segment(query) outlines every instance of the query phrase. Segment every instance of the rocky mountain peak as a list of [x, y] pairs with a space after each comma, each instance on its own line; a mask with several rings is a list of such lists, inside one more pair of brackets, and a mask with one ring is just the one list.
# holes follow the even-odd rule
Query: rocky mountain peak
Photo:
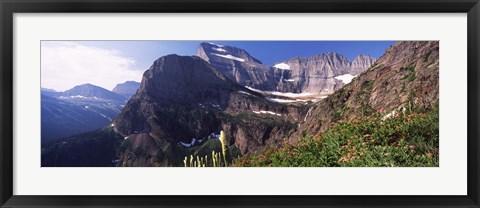
[[224, 75], [230, 79], [243, 86], [248, 86], [263, 90], [275, 90], [282, 73], [282, 71], [276, 70], [272, 67], [264, 65], [260, 61], [253, 57], [246, 51], [243, 49], [235, 47], [204, 42], [199, 45], [196, 55], [209, 63]]
[[137, 90], [140, 86], [140, 83], [135, 81], [126, 81], [126, 82], [118, 84], [114, 87], [112, 91], [116, 93], [124, 96], [127, 98], [129, 98], [135, 94]]
[[229, 62], [233, 63], [238, 62], [246, 62], [252, 64], [262, 64], [262, 62], [256, 59], [252, 56], [245, 50], [240, 48], [225, 45], [221, 45], [209, 42], [204, 42], [199, 45], [196, 55], [209, 62]]
[[122, 96], [116, 93], [110, 91], [101, 87], [92, 84], [86, 83], [88, 84], [84, 84], [76, 86], [72, 88], [61, 93], [61, 96], [68, 97], [75, 97], [75, 96], [83, 98], [83, 97], [88, 98], [104, 99], [111, 100], [115, 100], [122, 101], [126, 99]]
[[[226, 107], [231, 93], [243, 87], [230, 80], [204, 60], [195, 56], [188, 56], [168, 55], [157, 59], [149, 69], [144, 73], [140, 88], [128, 103], [114, 122], [115, 130], [122, 135], [128, 135], [141, 132], [148, 132], [158, 137], [164, 137], [172, 139], [189, 139], [193, 136], [200, 135], [200, 132], [192, 133], [192, 129], [200, 129], [204, 133], [218, 128], [218, 124], [213, 125], [211, 122], [217, 122], [213, 119], [201, 121], [204, 117], [206, 119], [211, 118], [211, 114], [204, 115], [195, 109], [205, 106], [218, 110]], [[175, 125], [187, 125], [183, 128], [191, 130], [184, 132], [179, 132], [175, 130]], [[180, 121], [181, 117], [187, 118], [191, 121]], [[199, 125], [199, 128], [194, 128], [193, 125]], [[197, 122], [201, 122], [194, 124], [188, 122]], [[179, 126], [177, 129], [181, 130]], [[204, 127], [210, 125], [210, 127]]]
[[221, 99], [219, 94], [213, 93], [212, 90], [234, 88], [238, 86], [235, 83], [229, 80], [220, 72], [205, 61], [198, 57], [194, 56], [187, 56], [169, 55], [157, 59], [150, 68], [144, 73], [142, 82], [140, 88], [135, 96], [145, 96], [155, 100], [156, 102], [170, 105], [173, 104], [190, 103], [206, 99]]
[[[244, 153], [249, 149], [257, 150], [262, 146], [263, 142], [252, 141], [248, 136], [240, 136], [246, 132], [250, 134], [256, 133], [250, 138], [263, 138], [260, 140], [266, 140], [271, 137], [276, 137], [272, 141], [278, 142], [280, 137], [291, 130], [292, 125], [287, 125], [281, 128], [282, 134], [266, 135], [264, 129], [258, 130], [260, 128], [265, 128], [263, 114], [274, 115], [280, 120], [287, 123], [291, 120], [299, 120], [306, 113], [305, 109], [280, 104], [266, 99], [261, 94], [240, 85], [226, 77], [210, 64], [199, 57], [189, 56], [168, 55], [160, 58], [145, 72], [139, 89], [112, 124], [115, 131], [130, 140], [136, 140], [140, 134], [148, 135], [149, 139], [167, 140], [175, 145], [179, 142], [190, 143], [194, 138], [201, 139], [206, 136], [224, 129], [230, 144], [238, 143]], [[244, 126], [243, 121], [252, 126]], [[243, 117], [247, 116], [250, 118], [244, 121]]]
[[367, 69], [374, 64], [377, 59], [367, 55], [363, 55], [361, 54], [357, 56], [356, 56], [353, 61], [352, 60], [350, 74], [355, 75], [357, 75], [363, 72]]

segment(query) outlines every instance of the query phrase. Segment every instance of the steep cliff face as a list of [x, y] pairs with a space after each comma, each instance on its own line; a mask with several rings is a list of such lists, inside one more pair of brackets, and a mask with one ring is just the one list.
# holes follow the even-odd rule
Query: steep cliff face
[[[113, 123], [117, 132], [125, 136], [136, 133], [145, 132], [150, 132], [157, 137], [166, 138], [173, 140], [180, 140], [194, 137], [198, 137], [202, 134], [207, 135], [217, 129], [219, 125], [219, 121], [217, 121], [211, 110], [220, 110], [226, 108], [231, 93], [239, 91], [242, 87], [229, 80], [214, 68], [204, 61], [197, 57], [182, 57], [174, 55], [170, 55], [158, 59], [145, 73], [140, 87], [138, 91], [127, 104], [122, 112]], [[211, 111], [203, 111], [202, 106], [206, 109]]]
[[375, 59], [369, 56], [361, 55], [356, 57], [352, 63], [345, 56], [335, 53], [326, 53], [306, 58], [304, 57], [296, 57], [284, 62], [281, 62], [277, 64], [289, 69], [290, 71], [287, 76], [283, 78], [283, 82], [287, 81], [291, 85], [281, 85], [281, 87], [287, 87], [282, 91], [286, 91], [293, 89], [297, 92], [321, 93], [328, 94], [332, 93], [343, 86], [343, 85], [348, 83], [351, 78], [363, 72], [375, 62]]
[[387, 115], [393, 111], [408, 111], [416, 110], [420, 111], [434, 108], [438, 106], [439, 98], [439, 87], [438, 83], [439, 73], [439, 41], [426, 41], [420, 42], [406, 41], [402, 41], [395, 44], [387, 50], [385, 54], [369, 69], [356, 78], [351, 82], [325, 99], [320, 101], [311, 109], [306, 121], [300, 124], [300, 128], [292, 138], [297, 138], [304, 133], [321, 132], [328, 128], [332, 123], [342, 119], [349, 119], [356, 118], [360, 116], [367, 116], [377, 112]]

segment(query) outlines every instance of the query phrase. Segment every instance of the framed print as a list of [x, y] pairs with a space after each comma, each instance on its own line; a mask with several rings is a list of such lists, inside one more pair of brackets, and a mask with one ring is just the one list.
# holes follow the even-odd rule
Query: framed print
[[2, 19], [1, 48], [1, 160], [0, 199], [2, 207], [139, 207], [213, 207], [354, 207], [377, 206], [419, 207], [424, 206], [479, 207], [478, 140], [478, 18], [478, 0], [456, 1], [446, 0], [401, 2], [395, 1], [291, 1], [269, 0], [251, 2], [237, 1], [96, 1], [4, 1], [0, 2]]

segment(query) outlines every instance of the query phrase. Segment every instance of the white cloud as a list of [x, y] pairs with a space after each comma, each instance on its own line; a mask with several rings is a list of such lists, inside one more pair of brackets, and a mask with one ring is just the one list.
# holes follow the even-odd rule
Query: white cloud
[[140, 81], [142, 77], [143, 72], [134, 68], [135, 64], [135, 60], [121, 55], [119, 51], [115, 50], [109, 50], [97, 47], [87, 46], [76, 42], [54, 41], [43, 41], [41, 48], [41, 77], [42, 87], [54, 89], [58, 91], [63, 91], [71, 88], [77, 85], [88, 83], [100, 86], [110, 90], [114, 88], [115, 85], [129, 80]]

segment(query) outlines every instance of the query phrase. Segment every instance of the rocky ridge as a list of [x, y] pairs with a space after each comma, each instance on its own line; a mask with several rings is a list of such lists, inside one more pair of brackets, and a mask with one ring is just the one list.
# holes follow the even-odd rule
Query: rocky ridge
[[299, 138], [306, 133], [315, 133], [324, 131], [334, 123], [340, 120], [347, 120], [379, 113], [385, 114], [385, 118], [397, 113], [404, 111], [424, 111], [438, 107], [439, 99], [439, 41], [399, 41], [389, 48], [383, 56], [369, 69], [351, 82], [325, 99], [318, 102], [311, 110], [305, 121], [300, 124], [300, 127], [291, 138]]

